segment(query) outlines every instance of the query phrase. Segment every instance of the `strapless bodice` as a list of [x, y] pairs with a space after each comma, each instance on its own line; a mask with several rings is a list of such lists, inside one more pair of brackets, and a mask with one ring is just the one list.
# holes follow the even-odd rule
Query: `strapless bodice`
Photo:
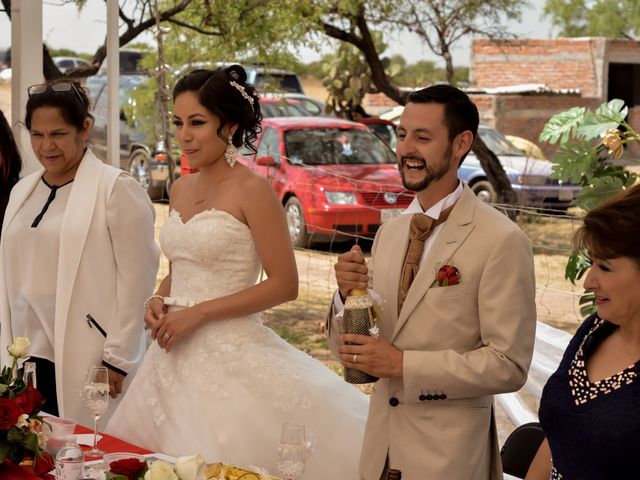
[[246, 225], [224, 210], [209, 209], [197, 214], [184, 223], [178, 211], [172, 210], [160, 234], [160, 243], [163, 251], [172, 265], [171, 297], [197, 303], [204, 300], [222, 297], [247, 288], [256, 283], [261, 267], [260, 262], [250, 230]]

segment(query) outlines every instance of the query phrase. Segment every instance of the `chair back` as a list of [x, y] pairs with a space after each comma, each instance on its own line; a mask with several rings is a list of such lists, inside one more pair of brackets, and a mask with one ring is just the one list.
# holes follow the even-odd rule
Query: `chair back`
[[501, 457], [504, 473], [508, 474], [521, 479], [525, 478], [530, 465], [545, 437], [544, 432], [538, 422], [530, 422], [517, 427], [509, 436], [501, 449]]

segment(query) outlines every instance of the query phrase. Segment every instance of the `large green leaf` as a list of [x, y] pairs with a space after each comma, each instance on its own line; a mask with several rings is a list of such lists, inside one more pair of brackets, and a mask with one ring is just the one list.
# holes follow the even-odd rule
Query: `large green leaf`
[[587, 292], [580, 297], [579, 302], [580, 308], [580, 312], [583, 317], [587, 317], [594, 313], [597, 308], [595, 302], [595, 295], [591, 292]]
[[10, 445], [8, 443], [4, 442], [0, 442], [0, 463], [4, 462], [5, 459], [8, 454], [10, 449]]
[[564, 182], [570, 181], [577, 184], [581, 182], [583, 175], [589, 180], [597, 163], [597, 152], [588, 141], [580, 140], [582, 141], [564, 143], [558, 149], [551, 161], [554, 164], [552, 168], [552, 177], [562, 180]]
[[591, 266], [591, 261], [585, 252], [579, 252], [573, 251], [569, 258], [565, 270], [565, 278], [575, 285], [575, 281], [580, 279]]
[[38, 437], [36, 433], [30, 432], [26, 437], [25, 441], [24, 442], [25, 448], [31, 451], [31, 452], [35, 452], [38, 450], [39, 446]]
[[622, 190], [624, 185], [623, 180], [616, 176], [605, 176], [593, 178], [589, 185], [583, 188], [577, 195], [576, 199], [578, 204], [587, 210], [590, 210], [597, 206]]
[[622, 122], [628, 115], [628, 107], [626, 107], [624, 101], [620, 99], [613, 99], [606, 103], [601, 104], [596, 111], [596, 113], [604, 117], [608, 117], [614, 121]]
[[606, 132], [611, 129], [616, 129], [624, 120], [628, 113], [628, 109], [622, 100], [614, 99], [609, 102], [601, 104], [595, 112], [586, 112], [584, 120], [577, 129], [577, 134], [589, 140], [599, 137], [603, 137]]
[[563, 143], [567, 142], [570, 136], [576, 136], [576, 130], [583, 120], [586, 111], [585, 107], [575, 107], [566, 111], [553, 115], [545, 125], [539, 139], [553, 144], [557, 143], [559, 139]]

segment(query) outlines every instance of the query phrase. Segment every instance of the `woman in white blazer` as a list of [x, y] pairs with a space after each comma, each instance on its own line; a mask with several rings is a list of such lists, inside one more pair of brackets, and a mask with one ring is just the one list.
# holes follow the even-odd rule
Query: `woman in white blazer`
[[[24, 123], [30, 133], [33, 150], [44, 168], [21, 180], [12, 191], [2, 228], [2, 243], [0, 249], [0, 357], [4, 366], [10, 363], [6, 348], [16, 336], [25, 336], [31, 340], [30, 354], [37, 367], [38, 388], [45, 398], [44, 410], [90, 426], [92, 419], [84, 406], [81, 393], [89, 366], [102, 364], [109, 369], [110, 395], [116, 399], [133, 375], [144, 354], [143, 307], [145, 298], [152, 293], [158, 266], [159, 251], [154, 241], [154, 209], [146, 193], [135, 181], [120, 170], [102, 163], [86, 146], [93, 120], [89, 110], [89, 99], [79, 83], [68, 80], [60, 80], [30, 87]], [[112, 401], [106, 418], [113, 410], [117, 401]]]

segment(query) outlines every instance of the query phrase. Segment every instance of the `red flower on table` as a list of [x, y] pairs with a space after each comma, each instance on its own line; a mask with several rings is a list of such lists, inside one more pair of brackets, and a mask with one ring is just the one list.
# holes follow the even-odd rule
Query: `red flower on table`
[[445, 264], [438, 269], [437, 276], [437, 281], [438, 285], [442, 287], [447, 286], [452, 286], [460, 283], [460, 274], [457, 268], [451, 265]]
[[46, 452], [42, 452], [42, 457], [35, 457], [34, 462], [33, 469], [34, 467], [34, 472], [37, 476], [41, 476], [46, 473], [52, 470], [55, 466], [54, 461], [50, 453], [45, 451]]
[[16, 396], [15, 403], [20, 407], [22, 411], [21, 413], [30, 414], [36, 409], [39, 409], [42, 405], [43, 400], [41, 394], [30, 384], [23, 392]]
[[147, 465], [145, 461], [141, 461], [135, 458], [127, 458], [125, 459], [115, 461], [109, 464], [109, 469], [111, 473], [126, 476], [130, 480], [134, 480], [140, 477], [143, 472], [147, 469]]
[[0, 398], [0, 430], [6, 430], [10, 428], [15, 425], [19, 418], [23, 413], [21, 408], [17, 405], [15, 401], [4, 398]]

